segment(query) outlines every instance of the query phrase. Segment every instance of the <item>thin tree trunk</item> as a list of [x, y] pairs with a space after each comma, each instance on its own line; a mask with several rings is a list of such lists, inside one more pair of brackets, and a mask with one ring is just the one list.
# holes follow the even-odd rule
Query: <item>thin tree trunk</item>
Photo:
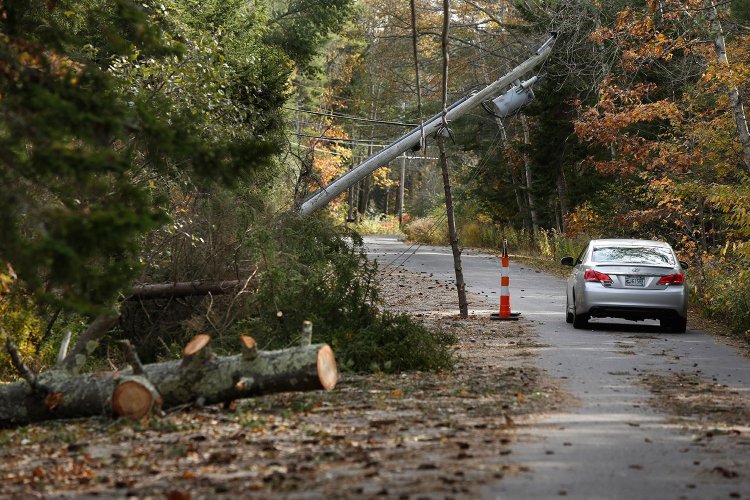
[[404, 198], [405, 185], [406, 173], [406, 155], [404, 154], [401, 158], [401, 164], [400, 169], [399, 182], [397, 206], [397, 211], [399, 223], [399, 227], [403, 227]]
[[437, 139], [445, 194], [446, 211], [451, 249], [453, 254], [455, 274], [459, 305], [459, 310], [461, 317], [468, 318], [468, 304], [465, 285], [462, 268], [461, 255], [456, 226], [452, 197], [445, 146], [445, 140], [442, 135], [438, 135]]
[[535, 207], [535, 201], [533, 193], [532, 182], [531, 162], [528, 153], [528, 147], [530, 143], [530, 134], [527, 119], [523, 113], [519, 113], [520, 119], [522, 126], [525, 149], [523, 154], [528, 204], [533, 234], [536, 235], [538, 231], [539, 226], [537, 214]]
[[423, 124], [422, 102], [421, 93], [420, 75], [418, 53], [418, 30], [415, 0], [410, 0], [410, 4], [412, 28], [412, 40], [413, 58], [415, 69], [415, 78], [417, 102], [421, 133], [420, 144], [424, 156], [426, 156], [426, 142], [424, 137]]
[[[351, 186], [347, 190], [347, 195], [348, 209], [346, 217], [346, 222], [353, 222], [354, 220], [356, 209], [356, 184]], [[352, 154], [351, 163], [349, 168], [350, 172], [356, 165], [356, 157], [354, 153], [356, 145], [352, 144]], [[350, 135], [352, 139], [356, 139], [355, 128], [352, 128], [352, 131]]]
[[[362, 181], [360, 185], [360, 191], [358, 199], [358, 211], [361, 217], [365, 217], [369, 203], [372, 181], [372, 175], [367, 175]], [[368, 145], [368, 157], [372, 156], [372, 145]]]
[[[508, 165], [508, 173], [513, 191], [517, 202], [518, 212], [522, 217], [522, 223], [526, 229], [530, 228], [530, 222], [528, 219], [528, 212], [522, 197], [520, 188], [513, 172], [512, 166]], [[506, 131], [501, 119], [495, 117], [495, 121], [499, 129], [501, 139], [503, 143], [503, 147], [506, 151], [510, 149], [510, 145], [508, 141]]]
[[569, 205], [567, 187], [562, 164], [558, 170], [556, 182], [561, 219], [561, 229], [563, 233], [567, 232], [566, 216], [569, 210]]
[[[728, 90], [729, 101], [736, 125], [738, 138], [741, 144], [743, 151], [743, 158], [745, 167], [750, 173], [750, 133], [744, 108], [737, 86], [731, 85]], [[728, 67], [729, 65], [723, 31], [718, 14], [718, 10], [713, 0], [708, 0], [707, 5], [711, 22], [716, 33], [714, 41], [715, 50], [719, 63]]]
[[701, 250], [704, 255], [708, 250], [707, 236], [706, 232], [705, 215], [705, 210], [706, 206], [705, 199], [701, 199], [699, 205], [699, 212], [700, 234], [700, 240]]
[[450, 20], [450, 0], [443, 0], [443, 18], [442, 45], [443, 64], [442, 87], [442, 102], [443, 106], [442, 123], [443, 127], [438, 131], [437, 138], [445, 195], [446, 211], [450, 241], [453, 255], [460, 314], [464, 318], [468, 317], [468, 305], [462, 268], [461, 255], [456, 227], [445, 146], [445, 137], [448, 131], [448, 124], [446, 119], [447, 109], [449, 55], [448, 48], [448, 35]]

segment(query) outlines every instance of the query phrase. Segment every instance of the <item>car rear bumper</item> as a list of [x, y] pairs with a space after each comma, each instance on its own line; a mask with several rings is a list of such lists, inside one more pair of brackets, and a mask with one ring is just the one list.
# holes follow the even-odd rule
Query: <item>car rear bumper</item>
[[671, 286], [661, 290], [639, 290], [606, 288], [599, 283], [585, 283], [582, 295], [576, 298], [576, 308], [579, 313], [587, 314], [593, 317], [613, 317], [636, 320], [649, 319], [669, 319], [679, 316], [683, 318], [687, 318], [687, 289], [683, 286]]

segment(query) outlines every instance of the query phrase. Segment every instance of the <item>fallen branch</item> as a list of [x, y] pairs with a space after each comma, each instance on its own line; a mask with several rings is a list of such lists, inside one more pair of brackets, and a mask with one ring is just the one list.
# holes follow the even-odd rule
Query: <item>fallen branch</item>
[[[194, 296], [212, 294], [223, 294], [228, 293], [241, 287], [240, 293], [245, 293], [249, 285], [253, 284], [253, 274], [245, 280], [209, 281], [197, 281], [136, 285], [131, 290], [131, 295], [125, 300], [143, 300], [164, 298]], [[119, 313], [114, 313], [98, 316], [80, 337], [67, 355], [61, 345], [57, 366], [65, 369], [74, 371], [81, 367], [87, 358], [97, 346], [99, 341], [119, 321]], [[63, 341], [63, 345], [67, 350], [67, 343]]]
[[132, 287], [131, 294], [127, 300], [140, 300], [201, 295], [214, 294], [226, 294], [240, 287], [247, 288], [250, 280], [244, 282], [240, 280], [230, 280], [226, 281], [198, 281], [152, 284], [143, 284]]
[[[0, 385], [0, 426], [15, 425], [50, 419], [116, 415], [137, 418], [152, 412], [188, 404], [228, 404], [238, 399], [285, 391], [330, 390], [336, 386], [338, 372], [333, 352], [327, 344], [309, 345], [274, 351], [257, 350], [254, 340], [248, 336], [241, 336], [242, 353], [232, 356], [215, 356], [210, 351], [210, 338], [206, 335], [198, 335], [185, 346], [183, 359], [140, 366], [143, 373], [139, 374], [132, 370], [76, 375], [66, 370], [53, 370], [41, 373], [36, 378], [37, 390], [33, 389], [27, 381]], [[130, 358], [129, 362], [137, 367], [139, 363]]]
[[126, 359], [135, 375], [144, 375], [144, 368], [135, 350], [129, 340], [125, 339], [118, 342], [123, 346], [125, 353]]
[[11, 362], [18, 373], [27, 383], [33, 391], [37, 391], [37, 377], [23, 361], [18, 351], [17, 347], [10, 337], [7, 337], [6, 344], [6, 350], [11, 358]]

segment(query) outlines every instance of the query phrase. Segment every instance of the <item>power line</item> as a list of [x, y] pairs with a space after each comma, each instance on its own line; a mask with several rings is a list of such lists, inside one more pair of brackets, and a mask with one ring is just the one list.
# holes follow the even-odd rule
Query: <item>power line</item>
[[[338, 156], [348, 156], [348, 155], [320, 148], [314, 148], [306, 145], [293, 142], [289, 142], [290, 145], [300, 147], [311, 150], [313, 149], [317, 152]], [[439, 160], [438, 157], [409, 156], [405, 156], [407, 160]], [[361, 156], [355, 156], [356, 160], [360, 162], [368, 157]]]
[[339, 118], [355, 121], [358, 121], [370, 123], [408, 127], [416, 127], [420, 125], [418, 124], [398, 122], [397, 121], [379, 120], [371, 119], [338, 113], [331, 112], [329, 113], [321, 112], [299, 108], [294, 108], [285, 106], [284, 109], [316, 115]]
[[338, 142], [342, 142], [357, 145], [361, 145], [383, 147], [389, 146], [390, 144], [381, 143], [365, 139], [354, 139], [319, 136], [310, 134], [296, 133], [296, 132], [291, 134], [300, 137], [317, 139], [325, 141]]

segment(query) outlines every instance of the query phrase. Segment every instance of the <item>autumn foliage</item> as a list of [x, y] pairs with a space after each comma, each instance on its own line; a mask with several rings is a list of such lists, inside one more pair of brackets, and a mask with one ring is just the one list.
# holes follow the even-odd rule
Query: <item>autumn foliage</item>
[[[622, 190], [618, 194], [628, 200], [611, 220], [623, 224], [629, 234], [667, 239], [676, 244], [681, 256], [697, 264], [691, 279], [702, 302], [710, 312], [739, 317], [748, 309], [735, 307], [747, 294], [750, 224], [747, 208], [750, 204], [750, 185], [728, 91], [732, 87], [746, 88], [750, 69], [748, 58], [749, 36], [732, 37], [728, 46], [731, 64], [727, 65], [718, 60], [715, 47], [705, 41], [717, 33], [702, 1], [669, 2], [649, 2], [646, 9], [627, 8], [618, 14], [613, 25], [599, 29], [591, 34], [591, 40], [619, 54], [608, 75], [597, 88], [598, 100], [591, 105], [579, 104], [580, 114], [575, 123], [575, 131], [593, 150], [584, 163], [599, 174], [618, 176]], [[746, 321], [735, 321], [741, 332], [747, 329]]]

